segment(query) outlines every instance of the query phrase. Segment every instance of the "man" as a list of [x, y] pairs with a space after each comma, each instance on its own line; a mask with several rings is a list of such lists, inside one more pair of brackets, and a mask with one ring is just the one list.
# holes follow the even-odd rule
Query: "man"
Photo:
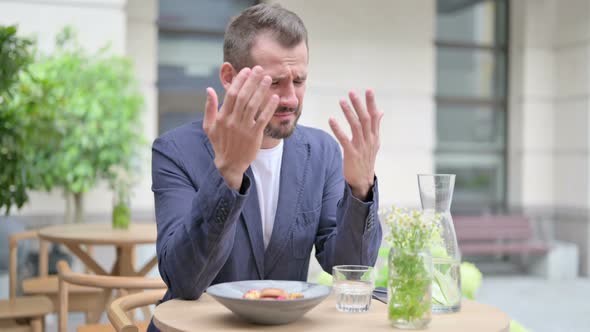
[[316, 257], [325, 271], [331, 272], [332, 266], [342, 264], [374, 265], [382, 235], [377, 215], [378, 195], [374, 166], [379, 144], [379, 126], [383, 114], [376, 108], [373, 91], [366, 91], [365, 103], [356, 93], [349, 93], [353, 108], [344, 99], [339, 102], [352, 131], [352, 139], [348, 138], [333, 118], [329, 123], [344, 152], [343, 160], [338, 143], [323, 131], [296, 125], [302, 109], [308, 66], [307, 32], [299, 17], [277, 5], [260, 4], [247, 9], [231, 21], [226, 31], [224, 43], [224, 62], [220, 70], [220, 79], [226, 91], [225, 101], [219, 109], [217, 93], [208, 87], [204, 120], [172, 130], [156, 140], [153, 145], [153, 181], [158, 229], [157, 248], [160, 274], [169, 287], [164, 301], [172, 298], [197, 299], [210, 284], [239, 280], [268, 279], [306, 280], [312, 246], [316, 248]]

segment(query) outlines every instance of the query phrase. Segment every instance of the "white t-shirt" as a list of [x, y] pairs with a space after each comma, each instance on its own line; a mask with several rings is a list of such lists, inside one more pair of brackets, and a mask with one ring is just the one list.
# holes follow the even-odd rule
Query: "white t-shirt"
[[280, 184], [280, 177], [283, 149], [283, 139], [277, 146], [269, 149], [260, 149], [257, 154], [256, 158], [251, 165], [255, 181], [262, 220], [262, 225], [264, 248], [266, 249], [271, 238], [277, 208]]

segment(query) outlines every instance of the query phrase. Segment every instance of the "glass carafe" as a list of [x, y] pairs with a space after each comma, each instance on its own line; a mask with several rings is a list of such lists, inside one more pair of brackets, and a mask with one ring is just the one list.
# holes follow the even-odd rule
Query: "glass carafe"
[[431, 247], [433, 266], [432, 297], [432, 313], [439, 313], [456, 312], [460, 310], [461, 302], [460, 271], [461, 256], [459, 250], [456, 235], [450, 210], [454, 187], [455, 175], [451, 174], [418, 174], [418, 181], [422, 208], [425, 214], [431, 214], [436, 215], [439, 222], [439, 226], [432, 239]]

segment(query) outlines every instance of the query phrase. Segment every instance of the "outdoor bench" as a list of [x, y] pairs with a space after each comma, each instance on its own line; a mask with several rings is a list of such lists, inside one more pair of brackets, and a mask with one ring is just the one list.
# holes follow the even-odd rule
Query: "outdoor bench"
[[541, 255], [545, 254], [549, 251], [550, 247], [549, 243], [544, 242], [535, 237], [535, 232], [529, 218], [525, 216], [517, 215], [489, 215], [484, 216], [454, 216], [453, 220], [458, 242], [459, 248], [463, 255], [509, 255], [513, 254], [528, 255]]

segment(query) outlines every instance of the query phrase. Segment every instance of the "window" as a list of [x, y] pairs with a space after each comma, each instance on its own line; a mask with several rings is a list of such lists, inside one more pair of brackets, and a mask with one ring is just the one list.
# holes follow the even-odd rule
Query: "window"
[[257, 1], [239, 0], [159, 0], [158, 39], [158, 94], [159, 132], [162, 133], [177, 126], [202, 118], [206, 96], [205, 89], [211, 85], [222, 99], [223, 90], [218, 77], [219, 70], [223, 57], [223, 37], [225, 28], [231, 17], [238, 14], [243, 9], [257, 3]]
[[437, 173], [452, 173], [457, 175], [453, 205], [453, 211], [461, 213], [492, 213], [500, 211], [505, 208], [507, 101], [507, 83], [508, 5], [507, 0], [437, 0], [436, 43], [436, 120], [437, 142], [435, 159]]

